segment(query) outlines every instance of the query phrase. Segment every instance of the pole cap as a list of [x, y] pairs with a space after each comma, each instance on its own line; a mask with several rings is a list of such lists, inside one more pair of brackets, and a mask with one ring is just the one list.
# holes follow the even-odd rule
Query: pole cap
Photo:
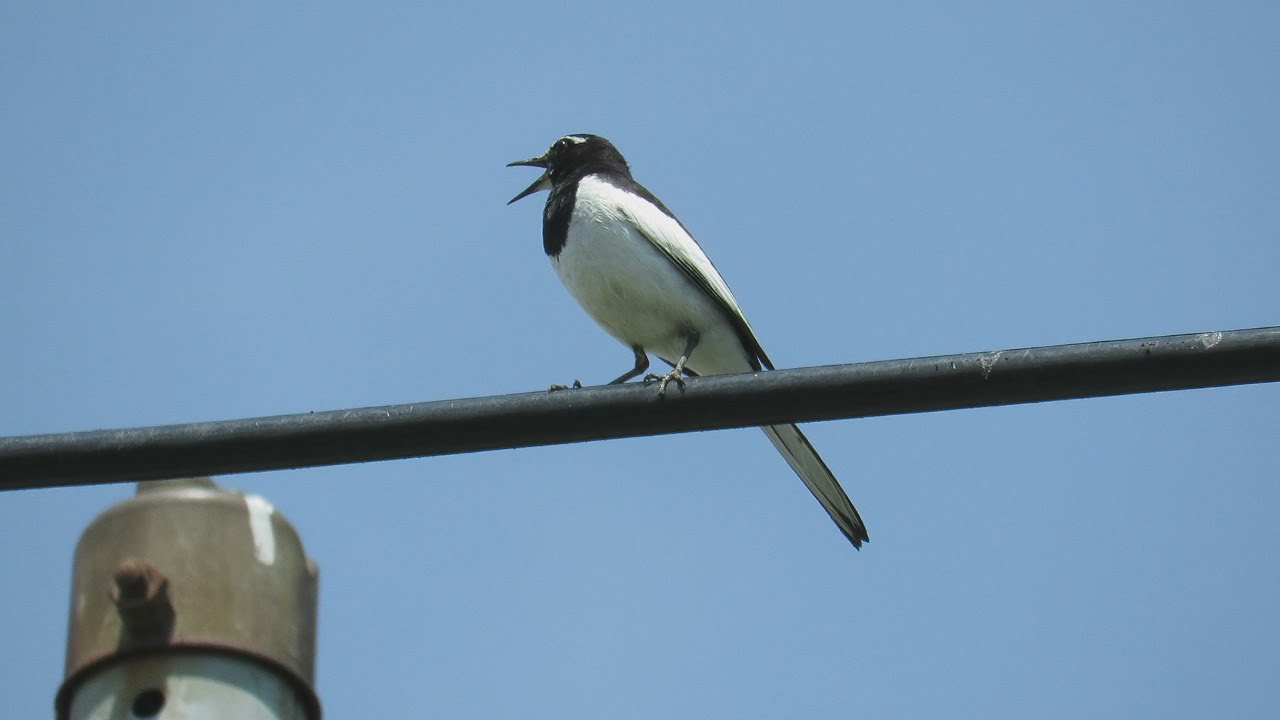
[[98, 669], [142, 655], [188, 652], [234, 655], [263, 666], [286, 679], [296, 689], [312, 720], [320, 718], [320, 706], [314, 687], [318, 568], [306, 555], [294, 527], [263, 498], [221, 488], [207, 477], [138, 483], [136, 496], [104, 511], [83, 532], [74, 555], [65, 678], [55, 700], [59, 718], [65, 718], [75, 688]]

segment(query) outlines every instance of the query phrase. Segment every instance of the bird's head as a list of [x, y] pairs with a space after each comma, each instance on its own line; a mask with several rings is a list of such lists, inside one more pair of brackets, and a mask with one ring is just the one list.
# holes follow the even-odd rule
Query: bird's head
[[562, 136], [541, 156], [509, 163], [507, 167], [518, 166], [541, 167], [546, 171], [527, 188], [510, 200], [509, 204], [541, 190], [548, 190], [557, 184], [579, 179], [593, 173], [604, 171], [620, 172], [630, 175], [626, 162], [616, 148], [605, 138], [593, 134], [580, 133]]

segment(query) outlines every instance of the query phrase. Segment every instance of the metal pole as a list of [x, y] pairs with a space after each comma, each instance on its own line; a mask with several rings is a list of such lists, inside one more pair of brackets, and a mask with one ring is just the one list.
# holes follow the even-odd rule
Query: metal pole
[[652, 385], [633, 384], [157, 427], [0, 438], [0, 490], [304, 467], [767, 424], [863, 417], [1137, 393], [1280, 381], [1280, 326], [854, 364], [691, 379], [686, 390], [673, 389], [660, 398]]
[[221, 489], [205, 478], [139, 484], [137, 496], [105, 511], [86, 528], [75, 551], [65, 677], [55, 702], [58, 720], [178, 719], [191, 720], [320, 720], [320, 705], [313, 688], [315, 655], [317, 571], [291, 525], [262, 498]]

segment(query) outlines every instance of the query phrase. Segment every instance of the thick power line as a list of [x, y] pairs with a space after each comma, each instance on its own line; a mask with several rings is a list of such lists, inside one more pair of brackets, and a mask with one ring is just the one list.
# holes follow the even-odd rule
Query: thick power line
[[1149, 392], [1280, 381], [1280, 326], [841, 365], [690, 379], [684, 391], [673, 385], [662, 398], [654, 386], [640, 383], [178, 425], [0, 438], [0, 490], [221, 474], [427, 456], [646, 435], [795, 422], [864, 417]]

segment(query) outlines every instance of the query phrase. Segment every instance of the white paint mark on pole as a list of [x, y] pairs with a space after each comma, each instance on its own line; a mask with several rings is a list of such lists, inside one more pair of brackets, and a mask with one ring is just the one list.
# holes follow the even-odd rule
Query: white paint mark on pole
[[265, 498], [257, 495], [245, 495], [245, 501], [248, 511], [249, 525], [253, 542], [255, 555], [260, 563], [269, 566], [274, 564], [276, 550], [272, 519], [274, 508]]

